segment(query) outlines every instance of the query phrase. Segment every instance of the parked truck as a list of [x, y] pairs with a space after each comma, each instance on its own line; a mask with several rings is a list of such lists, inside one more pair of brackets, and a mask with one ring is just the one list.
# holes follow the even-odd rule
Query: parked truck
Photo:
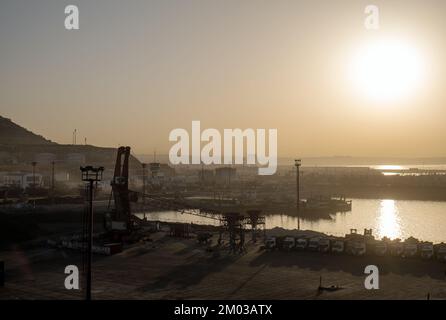
[[442, 243], [436, 245], [435, 252], [436, 250], [436, 256], [437, 260], [441, 261], [442, 262], [446, 262], [446, 244], [442, 242]]
[[286, 236], [283, 240], [282, 245], [282, 249], [287, 251], [291, 251], [291, 250], [295, 249], [296, 243], [296, 241], [294, 237], [290, 236]]
[[416, 239], [412, 237], [410, 237], [404, 241], [404, 247], [402, 257], [405, 258], [412, 258], [417, 256], [418, 252], [418, 247], [419, 241]]
[[388, 244], [384, 239], [380, 241], [379, 240], [375, 242], [374, 249], [374, 254], [378, 256], [384, 256], [387, 254], [388, 250]]
[[330, 250], [330, 239], [327, 237], [323, 237], [319, 239], [319, 252], [326, 253], [328, 253]]
[[356, 256], [364, 256], [366, 253], [366, 237], [367, 236], [358, 234], [356, 229], [351, 229], [349, 234], [346, 235], [346, 253]]
[[364, 240], [362, 239], [355, 239], [351, 241], [350, 254], [354, 255], [355, 256], [364, 256], [366, 253], [366, 244]]
[[311, 251], [319, 251], [319, 245], [320, 237], [311, 237], [308, 244], [308, 250]]
[[337, 254], [339, 254], [344, 253], [345, 249], [345, 239], [341, 238], [334, 238], [333, 240], [332, 238], [331, 252]]
[[296, 238], [296, 250], [303, 251], [307, 249], [309, 242], [307, 238], [303, 237], [300, 237]]
[[390, 244], [390, 253], [391, 255], [396, 257], [400, 257], [403, 255], [404, 251], [404, 245], [401, 241], [400, 239], [394, 239]]
[[274, 236], [270, 236], [266, 239], [265, 244], [265, 248], [268, 250], [272, 250], [276, 249], [277, 243], [277, 238]]
[[434, 247], [432, 242], [421, 242], [423, 243], [419, 244], [420, 255], [423, 260], [429, 260], [433, 258], [434, 254]]

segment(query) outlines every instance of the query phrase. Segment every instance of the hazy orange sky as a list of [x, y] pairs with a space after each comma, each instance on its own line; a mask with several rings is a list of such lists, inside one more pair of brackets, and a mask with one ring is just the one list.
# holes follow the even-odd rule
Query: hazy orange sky
[[[278, 155], [283, 156], [445, 156], [446, 124], [445, 64], [446, 34], [446, 1], [390, 0], [271, 1], [249, 0], [240, 1], [220, 0], [113, 1], [109, 0], [81, 1], [35, 1], [5, 0], [0, 3], [0, 114], [58, 143], [71, 143], [72, 133], [76, 127], [81, 143], [86, 136], [89, 143], [104, 146], [131, 145], [135, 153], [151, 153], [155, 147], [159, 153], [167, 153], [171, 144], [168, 140], [169, 132], [175, 128], [190, 128], [192, 120], [200, 120], [203, 128], [278, 128]], [[364, 44], [382, 37], [406, 42], [423, 55], [424, 76], [418, 88], [407, 97], [391, 102], [375, 101], [357, 93], [347, 74], [353, 53]], [[380, 31], [367, 31], [364, 27], [364, 7], [369, 4], [379, 5], [381, 15]], [[69, 4], [79, 5], [80, 14], [80, 30], [68, 31], [64, 29], [64, 7]]]

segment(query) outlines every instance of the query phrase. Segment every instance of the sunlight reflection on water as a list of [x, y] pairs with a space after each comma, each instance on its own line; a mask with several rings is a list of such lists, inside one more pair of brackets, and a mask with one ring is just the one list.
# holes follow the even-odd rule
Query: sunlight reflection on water
[[381, 238], [385, 236], [393, 239], [401, 237], [400, 219], [399, 215], [398, 210], [395, 204], [395, 200], [382, 200], [381, 203], [380, 213], [378, 219], [377, 235]]
[[[396, 200], [386, 199], [353, 199], [351, 212], [332, 214], [331, 219], [307, 220], [301, 220], [301, 229], [306, 230], [313, 230], [339, 236], [345, 235], [352, 228], [358, 229], [361, 234], [364, 228], [373, 229], [373, 233], [378, 239], [386, 236], [393, 239], [398, 238], [404, 239], [413, 236], [421, 240], [427, 240], [437, 242], [446, 241], [446, 202]], [[148, 218], [163, 221], [218, 225], [218, 221], [208, 219], [175, 212], [167, 211], [146, 214]], [[286, 229], [297, 229], [297, 217], [278, 214], [267, 216], [266, 223], [266, 228], [282, 227]]]

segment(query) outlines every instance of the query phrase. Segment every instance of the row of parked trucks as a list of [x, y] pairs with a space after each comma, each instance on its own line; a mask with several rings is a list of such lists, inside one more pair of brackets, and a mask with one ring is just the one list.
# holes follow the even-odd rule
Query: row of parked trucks
[[363, 256], [367, 254], [373, 254], [379, 256], [393, 256], [405, 258], [412, 258], [419, 257], [426, 260], [435, 258], [440, 261], [446, 262], [446, 244], [442, 243], [434, 245], [432, 242], [422, 242], [412, 237], [402, 241], [399, 239], [391, 240], [385, 236], [382, 240], [376, 240], [372, 235], [372, 229], [365, 229], [363, 235], [357, 233], [357, 229], [351, 229], [350, 233], [344, 237], [324, 236], [301, 236], [297, 237], [289, 236], [271, 236], [266, 239], [264, 247], [268, 250], [299, 251], [315, 251], [324, 253], [343, 254], [347, 254], [355, 256]]

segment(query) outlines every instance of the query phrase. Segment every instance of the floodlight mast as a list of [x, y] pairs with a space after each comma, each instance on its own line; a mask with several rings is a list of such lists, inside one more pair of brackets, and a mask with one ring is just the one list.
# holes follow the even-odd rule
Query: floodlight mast
[[89, 206], [87, 221], [87, 235], [88, 239], [87, 250], [87, 266], [86, 289], [86, 300], [91, 300], [91, 294], [92, 272], [92, 255], [93, 233], [93, 189], [94, 183], [102, 180], [102, 178], [104, 167], [97, 167], [87, 166], [85, 167], [80, 167], [81, 172], [82, 176], [82, 181], [87, 182], [88, 194], [88, 208]]

